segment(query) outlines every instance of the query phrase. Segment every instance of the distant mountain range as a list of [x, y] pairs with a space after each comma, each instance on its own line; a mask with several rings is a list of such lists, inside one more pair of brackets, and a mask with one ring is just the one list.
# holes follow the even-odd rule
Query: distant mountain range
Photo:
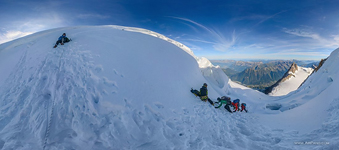
[[219, 65], [230, 79], [241, 84], [254, 89], [264, 92], [269, 87], [276, 83], [280, 79], [281, 79], [291, 66], [294, 63], [306, 68], [314, 68], [319, 62], [311, 61], [287, 60], [274, 60], [266, 61], [268, 60], [258, 61], [245, 61], [223, 60], [215, 60], [211, 62], [215, 65]]
[[273, 84], [282, 77], [289, 68], [293, 62], [291, 61], [274, 61], [268, 63], [262, 64], [249, 68], [248, 68], [241, 72], [230, 77], [233, 81], [237, 81], [249, 87], [254, 88], [259, 90], [263, 90], [267, 87], [272, 85]]
[[[229, 69], [229, 70], [231, 74], [235, 72], [239, 73], [240, 72], [248, 68], [253, 67], [264, 63], [261, 61], [243, 61], [227, 60], [213, 60], [210, 62], [214, 64], [212, 65], [218, 65], [222, 68], [225, 69]], [[232, 71], [234, 72], [231, 72]]]

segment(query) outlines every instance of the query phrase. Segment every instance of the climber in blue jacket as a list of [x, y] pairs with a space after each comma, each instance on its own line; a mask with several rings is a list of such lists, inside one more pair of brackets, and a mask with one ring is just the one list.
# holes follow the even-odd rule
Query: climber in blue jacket
[[62, 36], [59, 37], [54, 47], [52, 48], [56, 48], [59, 43], [62, 45], [65, 45], [63, 44], [72, 41], [66, 37], [66, 33], [63, 33]]

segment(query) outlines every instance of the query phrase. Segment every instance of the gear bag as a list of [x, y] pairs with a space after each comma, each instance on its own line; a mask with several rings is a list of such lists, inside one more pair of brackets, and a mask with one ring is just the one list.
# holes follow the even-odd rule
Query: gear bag
[[234, 101], [233, 99], [233, 103], [238, 103], [239, 105], [240, 101], [239, 99], [235, 99]]
[[222, 96], [221, 99], [221, 100], [225, 100], [227, 103], [225, 104], [230, 105], [231, 105], [231, 98], [226, 96]]

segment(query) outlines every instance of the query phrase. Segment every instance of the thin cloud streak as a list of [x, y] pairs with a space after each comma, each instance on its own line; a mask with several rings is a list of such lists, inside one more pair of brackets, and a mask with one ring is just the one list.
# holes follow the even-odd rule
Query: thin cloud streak
[[318, 34], [310, 32], [300, 29], [291, 29], [293, 30], [285, 28], [282, 30], [286, 33], [297, 36], [301, 37], [305, 37], [310, 38], [317, 40], [323, 40]]
[[[215, 50], [221, 51], [225, 51], [229, 50], [229, 48], [235, 45], [237, 41], [237, 38], [234, 30], [231, 36], [231, 40], [227, 40], [221, 33], [216, 31], [196, 22], [186, 18], [176, 17], [169, 17], [172, 18], [185, 21], [193, 24], [203, 29], [209, 33], [213, 38], [215, 42], [210, 42], [204, 41], [204, 43], [211, 43], [215, 44], [212, 46], [216, 49]], [[189, 26], [190, 27], [194, 30], [196, 30], [196, 28]]]
[[184, 40], [192, 41], [205, 43], [212, 44], [217, 44], [219, 43], [207, 41], [206, 40], [192, 39], [186, 39]]
[[0, 34], [0, 44], [8, 42], [12, 40], [26, 36], [31, 34], [34, 32], [29, 32], [13, 31], [7, 31], [6, 33], [2, 34]]
[[[331, 48], [335, 48], [339, 47], [339, 35], [331, 35], [330, 38], [325, 38], [314, 32], [303, 29], [290, 29], [284, 28], [283, 31], [284, 32], [288, 34], [293, 35], [299, 37], [308, 38], [312, 40], [312, 42], [308, 44], [320, 47]], [[304, 44], [306, 43], [308, 42], [304, 42]]]
[[270, 19], [271, 19], [280, 14], [285, 12], [287, 11], [282, 11], [280, 12], [279, 12], [262, 20], [253, 26], [254, 27], [255, 27]]
[[33, 18], [35, 19], [25, 19], [17, 21], [14, 21], [10, 24], [13, 24], [5, 27], [0, 31], [0, 44], [3, 43], [23, 37], [33, 33], [53, 28], [68, 26], [69, 25], [66, 20], [65, 20], [56, 13], [47, 13], [43, 15], [44, 16]]
[[107, 15], [93, 14], [80, 14], [76, 17], [83, 19], [93, 19], [91, 18], [98, 19], [107, 19], [111, 17]]

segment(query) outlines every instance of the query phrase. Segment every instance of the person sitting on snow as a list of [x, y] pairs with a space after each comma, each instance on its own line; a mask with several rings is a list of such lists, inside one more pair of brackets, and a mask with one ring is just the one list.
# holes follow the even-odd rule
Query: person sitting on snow
[[207, 85], [205, 82], [202, 87], [201, 89], [200, 87], [200, 98], [201, 100], [206, 102], [208, 100], [211, 105], [214, 105], [213, 101], [211, 101], [208, 97], [208, 92]]
[[248, 112], [246, 108], [246, 103], [242, 103], [241, 106], [241, 113], [244, 109], [246, 113]]
[[54, 47], [52, 48], [56, 48], [59, 43], [61, 43], [61, 45], [65, 45], [63, 44], [72, 41], [66, 37], [66, 33], [63, 33], [62, 36], [59, 37]]
[[217, 100], [219, 101], [215, 103], [220, 103], [219, 106], [215, 107], [215, 108], [219, 108], [223, 105], [221, 104], [226, 104], [224, 108], [227, 110], [231, 113], [232, 113], [232, 112], [229, 106], [231, 105], [231, 101], [230, 97], [224, 96], [223, 95], [220, 99], [218, 96]]

